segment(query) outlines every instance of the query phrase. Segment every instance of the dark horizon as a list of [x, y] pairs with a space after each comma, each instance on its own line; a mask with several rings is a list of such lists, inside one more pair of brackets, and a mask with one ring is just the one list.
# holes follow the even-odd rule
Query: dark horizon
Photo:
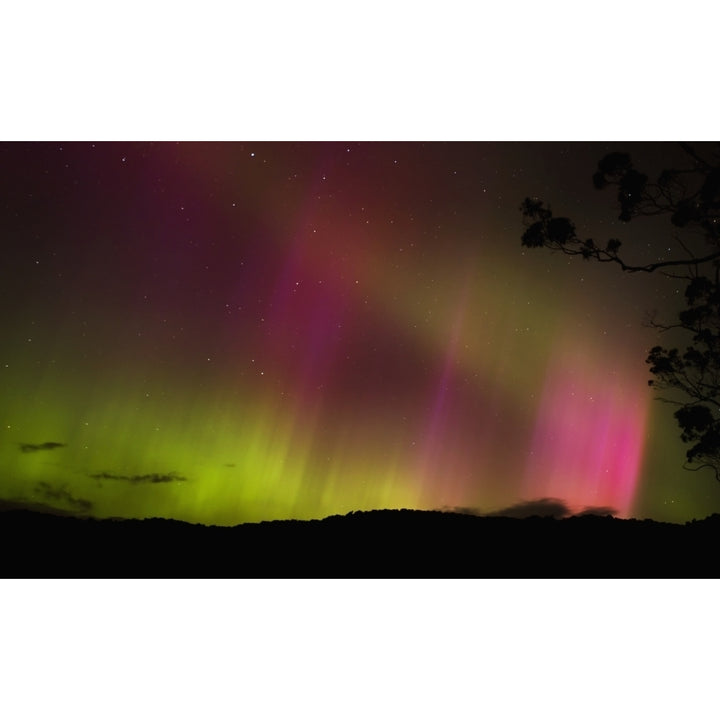
[[[678, 524], [613, 518], [609, 515], [587, 514], [563, 518], [533, 515], [523, 517], [483, 516], [446, 511], [402, 510], [363, 511], [316, 520], [273, 520], [227, 527], [192, 524], [172, 519], [98, 520], [8, 509], [0, 514], [0, 542], [17, 549], [4, 560], [4, 577], [169, 579], [274, 578], [408, 578], [620, 579], [713, 578], [718, 571], [706, 549], [720, 531], [720, 513], [699, 521]], [[40, 553], [32, 538], [53, 538], [52, 547]]]

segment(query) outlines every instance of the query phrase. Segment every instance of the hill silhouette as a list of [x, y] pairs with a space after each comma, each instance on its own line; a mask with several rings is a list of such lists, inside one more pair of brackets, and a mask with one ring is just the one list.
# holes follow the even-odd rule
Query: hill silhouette
[[608, 516], [586, 515], [557, 519], [550, 517], [511, 518], [479, 516], [453, 512], [406, 510], [376, 510], [307, 521], [273, 521], [227, 527], [196, 525], [170, 519], [102, 520], [7, 508], [0, 515], [0, 539], [5, 549], [2, 567], [3, 577], [236, 578], [660, 578], [716, 577], [718, 572], [709, 552], [720, 532], [720, 514], [681, 525], [645, 520], [622, 520]]

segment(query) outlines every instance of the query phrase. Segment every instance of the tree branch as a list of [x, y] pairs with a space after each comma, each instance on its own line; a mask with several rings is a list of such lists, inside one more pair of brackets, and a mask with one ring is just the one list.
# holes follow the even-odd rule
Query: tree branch
[[[629, 273], [644, 272], [650, 273], [664, 267], [697, 266], [720, 258], [720, 250], [703, 257], [684, 260], [673, 260], [661, 261], [640, 266], [630, 265], [626, 264], [617, 254], [611, 254], [604, 250], [598, 248], [589, 251], [581, 249], [576, 250], [565, 246], [553, 247], [551, 245], [551, 249], [559, 250], [568, 255], [576, 256], [581, 255], [587, 259], [590, 255], [600, 262], [614, 262], [620, 265], [622, 270]], [[687, 279], [681, 276], [670, 276], [682, 279]]]

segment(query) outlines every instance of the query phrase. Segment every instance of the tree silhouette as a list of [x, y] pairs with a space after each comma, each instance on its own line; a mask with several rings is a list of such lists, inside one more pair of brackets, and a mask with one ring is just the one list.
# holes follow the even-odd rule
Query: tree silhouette
[[600, 244], [591, 238], [580, 238], [572, 221], [565, 217], [554, 217], [550, 207], [537, 198], [526, 198], [521, 206], [525, 230], [522, 236], [522, 245], [529, 248], [543, 247], [588, 260], [616, 264], [626, 273], [661, 273], [684, 283], [686, 308], [679, 312], [675, 322], [660, 322], [652, 317], [649, 324], [662, 332], [680, 331], [689, 343], [684, 350], [656, 345], [651, 349], [646, 360], [653, 378], [648, 383], [663, 393], [661, 399], [679, 406], [674, 414], [681, 431], [681, 439], [689, 445], [685, 467], [692, 470], [711, 468], [720, 481], [720, 144], [701, 149], [682, 142], [683, 167], [664, 169], [654, 181], [634, 167], [630, 155], [618, 152], [609, 154], [600, 160], [593, 178], [595, 189], [615, 187], [620, 210], [619, 219], [626, 224], [639, 217], [664, 216], [670, 221], [668, 245], [680, 252], [677, 259], [654, 258], [628, 259], [638, 255], [638, 247], [624, 248], [620, 240], [612, 238]]

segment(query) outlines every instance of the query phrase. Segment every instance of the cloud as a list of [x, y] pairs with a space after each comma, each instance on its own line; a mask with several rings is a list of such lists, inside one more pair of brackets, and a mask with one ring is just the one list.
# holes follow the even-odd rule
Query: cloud
[[562, 500], [555, 498], [542, 498], [537, 500], [523, 501], [503, 509], [485, 514], [488, 517], [507, 517], [524, 519], [535, 516], [559, 518], [567, 517], [571, 514], [569, 509], [566, 504]]
[[40, 495], [45, 499], [52, 501], [56, 501], [70, 505], [77, 513], [87, 513], [92, 509], [93, 505], [91, 501], [73, 496], [67, 489], [66, 486], [58, 487], [52, 485], [46, 482], [42, 481], [37, 483], [34, 489], [35, 493]]
[[174, 482], [184, 482], [188, 479], [173, 472], [162, 474], [155, 473], [142, 475], [124, 475], [105, 472], [101, 472], [89, 475], [92, 479], [101, 480], [108, 480], [128, 482], [132, 484], [154, 484]]
[[499, 517], [526, 518], [536, 516], [560, 518], [570, 516], [570, 510], [562, 500], [554, 498], [542, 498], [534, 500], [521, 502], [496, 511], [490, 512], [475, 507], [457, 506], [443, 506], [440, 511], [486, 517]]
[[606, 506], [586, 506], [581, 512], [577, 513], [578, 516], [589, 515], [605, 516], [609, 515], [614, 516], [618, 513], [617, 509], [612, 507]]
[[0, 499], [0, 512], [17, 511], [27, 511], [69, 517], [76, 517], [84, 515], [74, 510], [59, 508], [50, 504], [21, 499], [5, 500], [7, 499]]
[[472, 515], [479, 516], [484, 514], [480, 509], [471, 507], [459, 506], [446, 506], [441, 506], [440, 511], [443, 512], [454, 513]]
[[93, 507], [93, 503], [87, 499], [75, 497], [65, 486], [55, 486], [47, 482], [42, 481], [37, 483], [33, 489], [33, 495], [40, 496], [40, 500], [20, 497], [9, 499], [0, 497], [0, 512], [13, 511], [27, 511], [61, 516], [84, 517], [88, 515]]
[[535, 500], [524, 501], [493, 512], [486, 512], [479, 508], [459, 506], [443, 506], [440, 510], [444, 512], [464, 514], [485, 517], [509, 517], [522, 519], [535, 516], [546, 517], [552, 517], [558, 519], [574, 516], [594, 515], [598, 516], [617, 515], [617, 509], [609, 506], [586, 506], [580, 512], [572, 513], [564, 501], [556, 498], [543, 498]]
[[52, 442], [45, 442], [40, 444], [24, 443], [20, 443], [19, 445], [21, 452], [26, 453], [55, 450], [56, 449], [68, 446], [64, 443]]

